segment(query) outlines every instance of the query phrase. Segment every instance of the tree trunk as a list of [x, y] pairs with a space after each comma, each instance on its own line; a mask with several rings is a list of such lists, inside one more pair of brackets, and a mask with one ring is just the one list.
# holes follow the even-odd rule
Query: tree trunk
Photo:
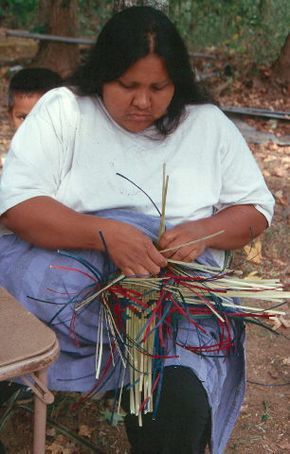
[[151, 6], [162, 11], [167, 14], [168, 14], [169, 10], [169, 0], [115, 0], [114, 3], [114, 12], [117, 12], [129, 7], [134, 6]]
[[[55, 35], [70, 37], [76, 37], [78, 34], [78, 0], [39, 0], [39, 13], [41, 22], [44, 26], [45, 33]], [[44, 41], [40, 41], [38, 51], [33, 61], [33, 65], [44, 67], [54, 70], [64, 77], [68, 76], [77, 66], [80, 61], [80, 53], [78, 45]]]
[[272, 67], [273, 70], [275, 74], [282, 82], [287, 84], [290, 89], [290, 33], [289, 33], [281, 50], [280, 54], [278, 58], [274, 63]]

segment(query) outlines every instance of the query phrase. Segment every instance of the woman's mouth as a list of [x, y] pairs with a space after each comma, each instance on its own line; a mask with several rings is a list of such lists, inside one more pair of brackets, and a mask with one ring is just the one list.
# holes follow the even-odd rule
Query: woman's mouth
[[152, 116], [148, 114], [128, 114], [127, 117], [131, 120], [138, 122], [148, 121], [152, 121]]

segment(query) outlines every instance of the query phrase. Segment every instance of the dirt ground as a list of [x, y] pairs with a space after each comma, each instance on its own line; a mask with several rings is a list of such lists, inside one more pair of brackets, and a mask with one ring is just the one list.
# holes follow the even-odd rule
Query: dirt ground
[[[280, 329], [277, 335], [252, 325], [247, 327], [247, 375], [248, 383], [246, 397], [240, 416], [225, 453], [245, 454], [254, 452], [257, 454], [290, 452], [290, 329]], [[281, 146], [272, 142], [249, 144], [262, 169], [267, 182], [276, 199], [276, 210], [272, 226], [261, 238], [261, 250], [249, 256], [243, 251], [237, 252], [234, 261], [236, 268], [242, 269], [245, 275], [255, 272], [260, 277], [279, 277], [285, 285], [289, 287], [290, 269], [289, 261], [290, 251], [290, 181], [289, 177], [290, 161], [290, 146]], [[108, 409], [103, 401], [88, 400], [73, 411], [71, 404], [78, 401], [80, 395], [57, 393], [55, 403], [49, 408], [49, 421], [47, 433], [47, 453], [56, 454], [72, 454], [98, 452], [106, 454], [118, 453], [122, 454], [129, 453], [129, 447], [122, 422], [115, 426], [108, 424]], [[290, 106], [287, 102], [287, 88], [278, 81], [272, 81], [266, 69], [262, 67], [258, 78], [250, 63], [243, 65], [232, 57], [225, 62], [235, 71], [231, 80], [225, 78], [220, 70], [225, 64], [224, 57], [218, 54], [216, 62], [196, 62], [199, 70], [211, 72], [216, 69], [220, 71], [219, 77], [209, 82], [221, 104], [269, 108], [273, 110], [290, 111]], [[8, 125], [6, 109], [6, 93], [9, 68], [15, 64], [15, 59], [28, 59], [35, 53], [35, 47], [31, 42], [2, 38], [0, 32], [0, 154], [4, 153], [8, 148], [12, 133]], [[11, 454], [27, 454], [31, 452], [32, 427], [31, 422], [31, 412], [25, 408], [28, 404], [18, 405], [0, 434], [0, 439], [8, 447], [7, 452]], [[289, 121], [267, 120], [248, 118], [247, 123], [259, 130], [273, 133], [277, 138], [290, 134]], [[84, 446], [84, 443], [92, 443], [94, 447]], [[0, 418], [4, 412], [5, 408], [0, 408]], [[72, 433], [81, 440], [72, 439]], [[56, 428], [55, 423], [63, 426]], [[289, 311], [289, 305], [284, 308]]]

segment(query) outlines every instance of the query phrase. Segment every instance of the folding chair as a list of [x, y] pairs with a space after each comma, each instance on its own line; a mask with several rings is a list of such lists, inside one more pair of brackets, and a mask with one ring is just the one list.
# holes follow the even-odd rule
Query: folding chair
[[59, 352], [59, 345], [55, 333], [48, 327], [20, 305], [20, 303], [4, 289], [0, 288], [0, 381], [21, 377], [22, 381], [34, 391], [34, 423], [33, 446], [33, 454], [45, 454], [45, 448], [46, 422], [47, 404], [53, 403], [54, 397], [47, 387], [47, 372], [49, 365], [57, 359]]

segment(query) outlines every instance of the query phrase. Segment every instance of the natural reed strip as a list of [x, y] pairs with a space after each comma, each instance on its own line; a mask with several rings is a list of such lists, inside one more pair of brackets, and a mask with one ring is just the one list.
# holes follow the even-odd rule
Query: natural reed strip
[[[133, 387], [134, 379], [134, 362], [133, 363], [133, 367], [130, 367], [130, 385], [131, 383], [130, 392], [130, 410], [131, 414], [135, 414], [135, 406], [134, 391]], [[131, 343], [133, 339], [132, 326], [130, 322], [132, 313], [131, 309], [127, 308], [127, 312], [126, 331]], [[129, 347], [130, 354], [131, 353], [131, 347]], [[134, 361], [133, 358], [133, 353], [132, 356], [132, 360]]]
[[110, 282], [104, 287], [103, 287], [95, 293], [91, 295], [76, 305], [75, 310], [78, 311], [84, 306], [90, 303], [91, 302], [101, 294], [112, 286], [120, 281], [125, 278], [125, 275], [121, 274], [119, 276]]
[[207, 272], [220, 274], [223, 273], [231, 273], [241, 275], [244, 273], [240, 270], [234, 270], [226, 268], [225, 269], [218, 267], [211, 266], [207, 265], [203, 265], [195, 262], [183, 262], [168, 258], [167, 262], [174, 265], [179, 265], [183, 267], [183, 268], [187, 268]]
[[97, 337], [96, 350], [96, 379], [98, 379], [99, 378], [102, 360], [103, 346], [103, 314], [104, 310], [103, 306], [101, 306], [100, 311], [100, 322], [98, 325]]
[[220, 235], [224, 233], [224, 230], [221, 230], [219, 231], [207, 236], [193, 240], [173, 247], [161, 250], [158, 252], [162, 253], [170, 251], [174, 251], [184, 247], [190, 245], [215, 237]]
[[166, 203], [168, 189], [169, 177], [166, 173], [166, 165], [164, 162], [163, 167], [163, 173], [162, 194], [162, 203], [161, 214], [157, 244], [158, 244], [162, 235], [165, 231], [165, 227], [166, 221], [165, 219]]
[[126, 371], [126, 367], [123, 367], [122, 374], [120, 389], [118, 399], [117, 409], [117, 413], [120, 414], [121, 412], [121, 404], [123, 392], [124, 386], [125, 377]]
[[[202, 294], [205, 295], [211, 294], [217, 292], [217, 296], [222, 297], [234, 293], [235, 296], [247, 297], [254, 295], [255, 298], [262, 299], [266, 298], [268, 300], [272, 298], [274, 300], [282, 298], [290, 298], [290, 292], [283, 291], [282, 289], [274, 289], [272, 283], [269, 287], [265, 286], [261, 287], [258, 285], [254, 285], [250, 282], [248, 288], [245, 288], [246, 283], [242, 282], [234, 281], [235, 286], [229, 288], [222, 283], [224, 282], [217, 280], [212, 281], [208, 280], [205, 284], [202, 290]], [[160, 288], [158, 282], [154, 286], [154, 279], [151, 279], [149, 283], [144, 278], [138, 283], [135, 278], [134, 280], [129, 279], [123, 283], [123, 288], [129, 288], [132, 283], [138, 286], [140, 289], [145, 288], [152, 290], [151, 294], [154, 294], [155, 290], [158, 294]], [[173, 293], [177, 294], [181, 292], [184, 295], [192, 295], [192, 292], [187, 287], [183, 288], [180, 285], [178, 288], [172, 284], [166, 284], [166, 289]], [[203, 286], [203, 282], [198, 280], [196, 285]], [[220, 292], [222, 289], [222, 295]]]
[[[123, 343], [123, 339], [118, 329], [111, 311], [107, 303], [106, 296], [107, 295], [103, 295], [102, 301], [105, 307], [106, 311], [108, 315], [108, 320], [111, 331], [113, 338], [119, 338], [122, 343]], [[117, 341], [115, 341], [115, 345], [121, 360], [124, 367], [126, 367], [126, 361]], [[125, 344], [125, 352], [128, 352], [129, 357], [130, 356], [130, 352], [127, 346]]]
[[[148, 406], [148, 412], [153, 412], [153, 399], [152, 380], [152, 358], [148, 357], [148, 395], [149, 399]], [[154, 331], [152, 331], [147, 341], [148, 346], [148, 350], [153, 356], [154, 350]]]
[[[139, 357], [140, 359], [140, 372], [139, 391], [142, 393], [144, 385], [144, 355], [142, 354], [141, 353]], [[141, 311], [140, 315], [139, 324], [139, 332], [140, 334], [140, 329], [142, 330], [145, 320], [144, 315], [144, 311]], [[143, 347], [144, 342], [140, 342], [140, 346]]]
[[[272, 291], [253, 292], [251, 287], [248, 292], [225, 290], [224, 294], [217, 293], [216, 295], [223, 298], [229, 296], [236, 296], [246, 298], [264, 299], [267, 301], [272, 301], [274, 302], [281, 298], [286, 293], [286, 298], [289, 294], [290, 297], [290, 292], [285, 292], [281, 296], [281, 291], [276, 291], [275, 293]], [[189, 289], [185, 288], [182, 289], [182, 300], [179, 296], [181, 289], [176, 289], [176, 287], [167, 284], [166, 289], [175, 295], [180, 302], [184, 302], [188, 304], [197, 304], [195, 305], [205, 304], [195, 294], [194, 297]], [[227, 303], [223, 301], [223, 305], [227, 307], [231, 307], [244, 308], [254, 312], [258, 310], [265, 311], [265, 309], [253, 308], [250, 306], [243, 306], [232, 304]], [[214, 289], [209, 289], [205, 287], [202, 292], [203, 296], [210, 296], [215, 293]], [[146, 284], [142, 278], [142, 282], [140, 282], [140, 288], [146, 287]], [[280, 315], [286, 315], [284, 311], [272, 311]], [[134, 279], [135, 289], [137, 288], [136, 281]], [[157, 293], [160, 287], [156, 286]], [[149, 285], [152, 286], [152, 283]]]
[[[242, 305], [238, 305], [224, 302], [222, 302], [222, 304], [224, 307], [233, 308], [246, 310], [248, 312], [253, 313], [262, 312], [268, 314], [285, 315], [286, 313], [287, 312], [273, 310], [269, 309], [254, 307]], [[192, 303], [191, 300], [187, 300], [185, 297], [185, 302], [188, 304], [194, 304], [196, 303]], [[201, 303], [197, 304], [200, 305], [200, 304]]]

